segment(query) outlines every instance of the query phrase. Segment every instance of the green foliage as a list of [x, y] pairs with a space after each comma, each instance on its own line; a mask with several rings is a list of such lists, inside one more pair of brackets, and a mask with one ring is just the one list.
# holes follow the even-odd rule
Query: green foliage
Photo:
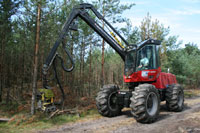
[[183, 49], [180, 48], [175, 50], [168, 51], [167, 54], [170, 60], [169, 61], [170, 66], [171, 70], [171, 72], [178, 76], [177, 77], [177, 78], [179, 82], [190, 86], [194, 88], [196, 88], [200, 87], [200, 82], [199, 84], [200, 75], [199, 77], [200, 71], [200, 70], [198, 66], [200, 65], [200, 51], [196, 45], [192, 44], [186, 44], [185, 48]]
[[141, 23], [140, 30], [140, 37], [142, 41], [150, 38], [156, 39], [162, 41], [163, 41], [167, 38], [166, 37], [169, 33], [169, 27], [167, 28], [166, 29], [162, 23], [161, 25], [157, 19], [154, 21], [153, 22], [149, 13], [148, 13], [146, 17], [145, 17]]
[[117, 23], [125, 22], [126, 20], [125, 18], [120, 15], [124, 12], [124, 11], [132, 8], [134, 4], [135, 3], [129, 4], [120, 4], [120, 0], [96, 0], [92, 2], [94, 3], [92, 4], [96, 5], [97, 9], [99, 9], [99, 12], [104, 14], [105, 18], [109, 19], [114, 23], [119, 22]]
[[123, 34], [126, 40], [129, 44], [135, 44], [139, 42], [140, 38], [139, 39], [139, 34], [140, 34], [137, 27], [135, 27], [133, 28], [130, 20], [127, 19], [126, 23], [126, 27], [120, 29], [120, 30]]

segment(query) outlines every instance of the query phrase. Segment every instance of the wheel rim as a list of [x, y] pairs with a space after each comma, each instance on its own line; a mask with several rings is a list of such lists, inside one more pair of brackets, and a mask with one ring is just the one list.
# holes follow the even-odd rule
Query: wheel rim
[[184, 95], [182, 91], [180, 89], [178, 96], [178, 106], [181, 107], [183, 103]]
[[153, 92], [152, 92], [150, 93], [149, 93], [147, 97], [146, 104], [147, 113], [151, 116], [155, 115], [158, 109], [158, 99], [157, 95]]
[[116, 92], [112, 92], [109, 96], [108, 101], [109, 108], [114, 111], [117, 110], [118, 105], [117, 107], [117, 101]]

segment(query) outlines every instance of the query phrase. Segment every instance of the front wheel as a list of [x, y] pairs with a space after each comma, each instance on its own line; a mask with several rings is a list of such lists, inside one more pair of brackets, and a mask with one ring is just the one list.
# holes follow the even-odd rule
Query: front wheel
[[99, 113], [103, 116], [111, 117], [119, 115], [121, 113], [121, 109], [123, 109], [118, 105], [117, 100], [117, 93], [119, 89], [119, 87], [115, 85], [104, 85], [103, 88], [101, 88], [99, 93], [98, 94], [96, 98], [96, 105]]
[[142, 84], [135, 88], [135, 91], [132, 92], [131, 102], [130, 106], [132, 110], [132, 113], [134, 117], [138, 122], [145, 123], [150, 123], [154, 122], [157, 118], [159, 114], [160, 106], [160, 100], [159, 95], [157, 90], [154, 85], [148, 84]]

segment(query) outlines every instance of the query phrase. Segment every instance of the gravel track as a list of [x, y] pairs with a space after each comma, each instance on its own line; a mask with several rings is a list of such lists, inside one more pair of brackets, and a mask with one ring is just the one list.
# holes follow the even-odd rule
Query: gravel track
[[180, 112], [168, 112], [165, 107], [164, 103], [161, 104], [161, 108], [159, 117], [157, 121], [151, 124], [141, 124], [136, 122], [132, 116], [130, 111], [131, 110], [127, 109], [119, 116], [111, 118], [103, 117], [91, 118], [73, 123], [69, 123], [58, 127], [55, 127], [51, 129], [41, 131], [37, 131], [37, 132], [42, 133], [56, 133], [54, 132], [63, 133], [200, 133], [200, 97], [195, 97], [197, 98], [187, 99], [185, 101], [185, 107], [184, 111]]

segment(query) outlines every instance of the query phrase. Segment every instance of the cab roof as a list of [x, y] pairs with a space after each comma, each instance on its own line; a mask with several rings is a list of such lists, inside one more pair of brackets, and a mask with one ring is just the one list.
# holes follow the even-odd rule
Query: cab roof
[[161, 41], [159, 40], [152, 39], [148, 39], [144, 41], [143, 41], [138, 44], [137, 45], [137, 49], [139, 49], [144, 46], [148, 44], [159, 45], [161, 45]]

